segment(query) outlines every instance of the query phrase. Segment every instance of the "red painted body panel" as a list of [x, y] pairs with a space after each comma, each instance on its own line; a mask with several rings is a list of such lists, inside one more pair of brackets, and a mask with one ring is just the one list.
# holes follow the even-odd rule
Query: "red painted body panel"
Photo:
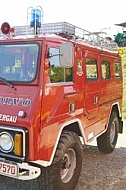
[[[74, 78], [73, 82], [61, 82], [56, 84], [49, 82], [46, 68], [45, 63], [47, 59], [47, 51], [49, 47], [59, 47], [60, 44], [65, 42], [68, 40], [58, 37], [44, 37], [37, 38], [27, 39], [28, 42], [33, 41], [38, 41], [41, 47], [41, 51], [39, 57], [39, 64], [38, 71], [36, 79], [33, 83], [25, 84], [18, 84], [14, 83], [16, 90], [11, 89], [3, 83], [0, 83], [0, 96], [4, 97], [30, 99], [32, 103], [29, 107], [23, 107], [21, 104], [17, 106], [4, 104], [0, 104], [0, 113], [5, 114], [17, 116], [20, 110], [26, 112], [26, 118], [18, 118], [16, 123], [10, 123], [6, 121], [0, 121], [0, 125], [6, 125], [27, 128], [29, 137], [28, 140], [28, 156], [27, 161], [32, 161], [39, 160], [50, 161], [54, 153], [63, 128], [71, 123], [79, 120], [81, 122], [79, 124], [82, 135], [84, 138], [86, 144], [89, 140], [89, 136], [92, 132], [96, 136], [105, 131], [106, 127], [112, 107], [114, 103], [119, 103], [120, 112], [121, 114], [122, 102], [122, 78], [117, 80], [114, 76], [114, 70], [113, 66], [114, 60], [118, 60], [118, 62], [121, 62], [120, 58], [117, 54], [105, 51], [104, 52], [99, 49], [81, 44], [81, 42], [77, 43], [71, 42], [74, 43], [74, 61], [73, 70]], [[92, 82], [88, 82], [86, 79], [86, 73], [85, 58], [87, 57], [92, 57], [97, 59], [98, 63], [98, 81]], [[102, 81], [100, 60], [106, 58], [110, 61], [111, 69], [111, 79], [108, 81]], [[82, 72], [79, 73], [77, 65], [78, 61], [82, 61]], [[9, 39], [2, 42], [27, 41], [23, 39], [17, 40]], [[70, 113], [70, 103], [74, 103], [74, 111]], [[94, 103], [94, 98], [98, 98], [97, 103]]]

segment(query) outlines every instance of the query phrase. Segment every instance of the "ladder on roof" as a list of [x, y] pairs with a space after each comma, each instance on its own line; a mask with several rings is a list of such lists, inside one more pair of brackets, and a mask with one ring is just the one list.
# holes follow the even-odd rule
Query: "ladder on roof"
[[[56, 34], [66, 38], [73, 39], [71, 38], [75, 39], [82, 40], [82, 41], [90, 44], [94, 46], [100, 46], [101, 48], [105, 48], [111, 50], [117, 50], [117, 43], [116, 43], [110, 38], [106, 38], [102, 37], [102, 32], [95, 32], [93, 33], [79, 27], [78, 27], [66, 22], [59, 22], [55, 23], [52, 23], [42, 24], [40, 28], [37, 28], [37, 35], [44, 34]], [[35, 35], [35, 33], [34, 29], [27, 25], [28, 26], [15, 26], [14, 29], [14, 36], [21, 35]], [[0, 37], [1, 36], [4, 34], [0, 33]]]

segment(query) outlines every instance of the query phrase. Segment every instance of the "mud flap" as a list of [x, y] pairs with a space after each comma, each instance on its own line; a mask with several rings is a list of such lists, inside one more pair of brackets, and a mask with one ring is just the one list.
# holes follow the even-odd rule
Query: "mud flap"
[[123, 131], [123, 121], [121, 120], [119, 120], [119, 133], [121, 133], [122, 135]]

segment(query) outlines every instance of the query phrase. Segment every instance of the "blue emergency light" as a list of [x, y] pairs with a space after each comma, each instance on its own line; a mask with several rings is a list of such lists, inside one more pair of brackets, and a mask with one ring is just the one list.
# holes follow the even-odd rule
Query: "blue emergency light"
[[39, 28], [41, 27], [41, 17], [42, 11], [39, 9], [31, 9], [31, 13], [30, 22], [30, 26], [36, 28], [34, 27]]

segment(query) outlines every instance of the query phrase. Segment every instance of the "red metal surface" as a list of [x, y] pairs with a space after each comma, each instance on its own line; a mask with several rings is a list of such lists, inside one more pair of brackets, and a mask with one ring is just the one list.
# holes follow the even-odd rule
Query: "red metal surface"
[[[58, 48], [61, 43], [66, 42], [66, 39], [59, 38], [53, 37], [43, 37], [39, 38], [27, 39], [28, 41], [39, 41], [40, 45], [42, 46], [41, 49], [39, 60], [38, 74], [36, 79], [33, 83], [29, 84], [14, 84], [16, 90], [14, 90], [2, 83], [0, 83], [0, 96], [4, 97], [30, 99], [33, 103], [28, 107], [24, 107], [20, 104], [15, 107], [12, 103], [12, 99], [9, 99], [10, 105], [5, 104], [0, 104], [0, 113], [8, 115], [16, 115], [21, 110], [27, 113], [25, 118], [17, 118], [17, 123], [10, 123], [6, 121], [0, 121], [0, 124], [10, 125], [14, 126], [23, 127], [27, 128], [29, 132], [29, 148], [28, 159], [29, 161], [36, 160], [41, 160], [50, 161], [55, 146], [59, 138], [64, 125], [67, 125], [71, 120], [79, 119], [81, 124], [83, 128], [83, 133], [85, 137], [85, 141], [88, 142], [88, 138], [89, 134], [93, 132], [95, 137], [96, 136], [103, 132], [107, 123], [112, 106], [113, 103], [118, 102], [121, 109], [122, 105], [122, 78], [117, 80], [114, 76], [114, 68], [113, 64], [115, 60], [121, 61], [117, 54], [105, 51], [105, 53], [99, 49], [92, 47], [73, 42], [75, 46], [74, 49], [74, 66], [73, 64], [74, 81], [72, 82], [58, 84], [54, 84], [49, 81], [46, 62], [48, 62], [47, 55], [47, 48], [57, 46]], [[98, 63], [98, 81], [92, 82], [88, 82], [86, 79], [86, 73], [85, 58], [87, 57], [93, 57], [97, 59]], [[109, 59], [111, 66], [111, 80], [102, 81], [100, 61], [102, 58]], [[78, 75], [77, 61], [82, 60], [82, 73]], [[75, 109], [73, 113], [69, 113], [69, 105], [71, 102], [75, 104]], [[7, 42], [20, 41], [19, 40], [7, 39], [2, 42]], [[98, 103], [94, 104], [94, 97], [98, 97]], [[19, 39], [22, 41], [27, 41], [23, 39]]]

